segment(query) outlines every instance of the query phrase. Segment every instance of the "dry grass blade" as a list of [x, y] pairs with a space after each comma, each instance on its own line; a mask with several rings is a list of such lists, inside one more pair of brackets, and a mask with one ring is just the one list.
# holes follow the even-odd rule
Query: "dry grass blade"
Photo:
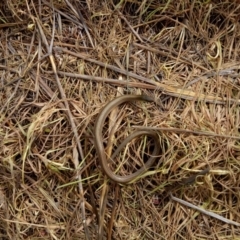
[[238, 223], [234, 221], [232, 221], [221, 216], [217, 214], [206, 210], [200, 207], [196, 206], [195, 205], [178, 198], [174, 197], [171, 193], [171, 199], [184, 205], [191, 208], [196, 210], [211, 217], [215, 218], [219, 220], [228, 224], [234, 225], [239, 227], [240, 225], [240, 223]]
[[[79, 142], [78, 135], [76, 128], [76, 127], [67, 99], [66, 101], [66, 96], [63, 88], [61, 84], [58, 76], [57, 73], [55, 61], [52, 54], [52, 48], [54, 33], [54, 27], [53, 30], [52, 34], [51, 46], [49, 47], [45, 36], [40, 23], [37, 19], [38, 30], [39, 29], [42, 39], [50, 55], [49, 56], [53, 70], [55, 77], [61, 96], [61, 97], [64, 102], [66, 109], [72, 128], [80, 156], [82, 161], [84, 160], [84, 156], [82, 148]], [[81, 174], [78, 174], [79, 182], [78, 187], [79, 185], [80, 196], [81, 194], [82, 199], [81, 203], [82, 221], [84, 226], [86, 237], [86, 239], [90, 239], [88, 227], [86, 224], [85, 207], [84, 201], [83, 199], [84, 193], [81, 178], [82, 180]], [[54, 24], [55, 22], [55, 18], [53, 18], [54, 20]]]
[[236, 99], [229, 98], [223, 97], [219, 97], [210, 95], [202, 94], [198, 92], [194, 92], [190, 90], [181, 88], [179, 87], [174, 87], [160, 83], [150, 79], [141, 76], [131, 72], [128, 72], [119, 68], [90, 58], [81, 54], [75, 53], [70, 51], [66, 49], [57, 47], [55, 50], [64, 52], [83, 59], [90, 62], [94, 63], [103, 67], [108, 68], [119, 73], [124, 74], [150, 84], [154, 85], [156, 90], [162, 91], [165, 94], [172, 96], [189, 100], [202, 101], [219, 104], [224, 104], [228, 103], [240, 105], [240, 100]]
[[[240, 91], [240, 38], [239, 3], [235, 1], [149, 1], [143, 0], [99, 1], [57, 1], [35, 0], [27, 1], [5, 0], [0, 3], [0, 147], [0, 239], [128, 239], [233, 239], [239, 236], [240, 208], [239, 199], [240, 177], [240, 111], [239, 107]], [[103, 128], [103, 143], [107, 155], [111, 156], [122, 142], [136, 129], [158, 132], [160, 154], [154, 166], [128, 186], [115, 186], [102, 172], [95, 146], [93, 132], [96, 119], [103, 106], [116, 97], [125, 94], [144, 94], [154, 98], [158, 104], [146, 102], [127, 103], [120, 106], [109, 115]], [[154, 149], [151, 138], [143, 136], [135, 138], [109, 162], [109, 167], [118, 174], [124, 176], [134, 172], [144, 164]], [[169, 192], [173, 192], [175, 198], [198, 205], [221, 216], [221, 221], [209, 215], [182, 205], [171, 199]], [[198, 174], [209, 167], [211, 172], [203, 176]], [[187, 186], [184, 181], [197, 179]]]

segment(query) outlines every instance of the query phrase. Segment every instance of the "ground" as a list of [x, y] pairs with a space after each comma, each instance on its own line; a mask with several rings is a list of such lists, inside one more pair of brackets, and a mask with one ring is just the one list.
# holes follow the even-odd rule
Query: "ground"
[[[35, 1], [5, 0], [0, 3], [1, 16], [0, 21], [0, 71], [1, 75], [0, 88], [0, 239], [32, 239], [235, 239], [240, 239], [239, 191], [240, 183], [240, 116], [239, 111], [240, 67], [240, 36], [239, 3], [223, 1], [156, 1], [152, 0], [58, 1]], [[152, 98], [153, 102], [140, 101], [126, 102], [112, 111], [104, 123], [101, 143], [106, 149], [105, 156], [111, 156], [121, 142], [135, 130], [153, 131], [158, 135], [160, 152], [151, 168], [128, 184], [120, 184], [111, 180], [104, 173], [96, 146], [96, 123], [103, 107], [116, 97], [129, 94], [142, 95]], [[115, 158], [108, 161], [109, 167], [122, 176], [128, 175], [140, 167], [153, 151], [152, 137], [141, 136], [131, 141]], [[179, 199], [199, 207], [198, 211], [181, 203]], [[206, 168], [206, 174], [193, 177]], [[210, 213], [219, 214], [219, 218]], [[201, 212], [201, 208], [209, 212]]]

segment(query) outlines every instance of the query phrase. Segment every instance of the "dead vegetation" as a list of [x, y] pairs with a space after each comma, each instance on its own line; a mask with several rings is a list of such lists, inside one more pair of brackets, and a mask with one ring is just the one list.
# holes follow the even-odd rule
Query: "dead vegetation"
[[[240, 36], [239, 1], [143, 1], [139, 0], [83, 1], [29, 1], [9, 0], [0, 2], [1, 17], [0, 22], [0, 70], [1, 74], [0, 85], [0, 165], [0, 239], [7, 239], [145, 239], [240, 239], [239, 227], [226, 223], [176, 202], [169, 196], [170, 190], [174, 196], [236, 222], [240, 223], [240, 157], [239, 72]], [[93, 126], [102, 107], [117, 96], [124, 94], [142, 94], [153, 96], [161, 103], [161, 107], [153, 103], [126, 104], [111, 114], [111, 120], [107, 121], [103, 135], [105, 144], [109, 141], [107, 152], [110, 156], [115, 148], [136, 126], [162, 128], [159, 132], [162, 154], [154, 166], [140, 179], [126, 186], [120, 186], [108, 180], [102, 173], [94, 145]], [[142, 159], [152, 152], [150, 139], [140, 138], [130, 143], [121, 155], [125, 165], [118, 169], [120, 174], [127, 174], [134, 170]], [[207, 175], [198, 177], [196, 183], [174, 189], [177, 183], [207, 167], [211, 169]], [[114, 159], [116, 170], [120, 159]]]

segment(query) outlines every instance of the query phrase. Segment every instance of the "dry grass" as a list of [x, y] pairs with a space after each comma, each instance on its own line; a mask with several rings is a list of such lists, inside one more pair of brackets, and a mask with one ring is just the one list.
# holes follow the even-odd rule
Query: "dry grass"
[[[239, 75], [240, 37], [239, 2], [201, 1], [126, 1], [53, 1], [53, 5], [47, 1], [23, 1], [9, 0], [0, 2], [0, 52], [1, 56], [0, 69], [0, 147], [0, 239], [7, 239], [145, 239], [240, 239], [239, 228], [198, 212], [171, 200], [168, 192], [181, 180], [210, 165], [210, 173], [197, 179], [197, 183], [179, 188], [172, 192], [175, 196], [240, 223], [240, 154], [239, 133], [240, 116], [239, 112], [240, 80]], [[163, 103], [160, 107], [152, 103], [126, 104], [111, 115], [112, 121], [107, 122], [104, 134], [104, 141], [111, 139], [108, 149], [108, 155], [132, 131], [131, 125], [180, 129], [181, 131], [160, 131], [162, 153], [161, 160], [142, 178], [131, 184], [120, 187], [105, 178], [101, 171], [93, 142], [93, 127], [98, 113], [105, 104], [116, 96], [131, 93], [152, 95]], [[119, 172], [124, 175], [134, 170], [144, 156], [140, 150], [147, 146], [145, 155], [152, 150], [147, 138], [140, 138], [128, 145], [122, 157], [126, 160]], [[115, 169], [119, 166], [116, 159]], [[195, 134], [201, 131], [207, 134]], [[191, 131], [184, 134], [184, 129]]]

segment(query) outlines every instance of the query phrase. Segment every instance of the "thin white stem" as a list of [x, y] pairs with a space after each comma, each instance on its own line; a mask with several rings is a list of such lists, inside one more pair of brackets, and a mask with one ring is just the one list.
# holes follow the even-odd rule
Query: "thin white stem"
[[240, 225], [240, 223], [230, 220], [221, 216], [217, 214], [206, 210], [202, 208], [192, 204], [188, 202], [173, 196], [170, 192], [171, 199], [182, 204], [186, 206], [194, 209], [197, 210], [202, 213], [215, 218], [228, 224], [231, 224], [239, 227]]

